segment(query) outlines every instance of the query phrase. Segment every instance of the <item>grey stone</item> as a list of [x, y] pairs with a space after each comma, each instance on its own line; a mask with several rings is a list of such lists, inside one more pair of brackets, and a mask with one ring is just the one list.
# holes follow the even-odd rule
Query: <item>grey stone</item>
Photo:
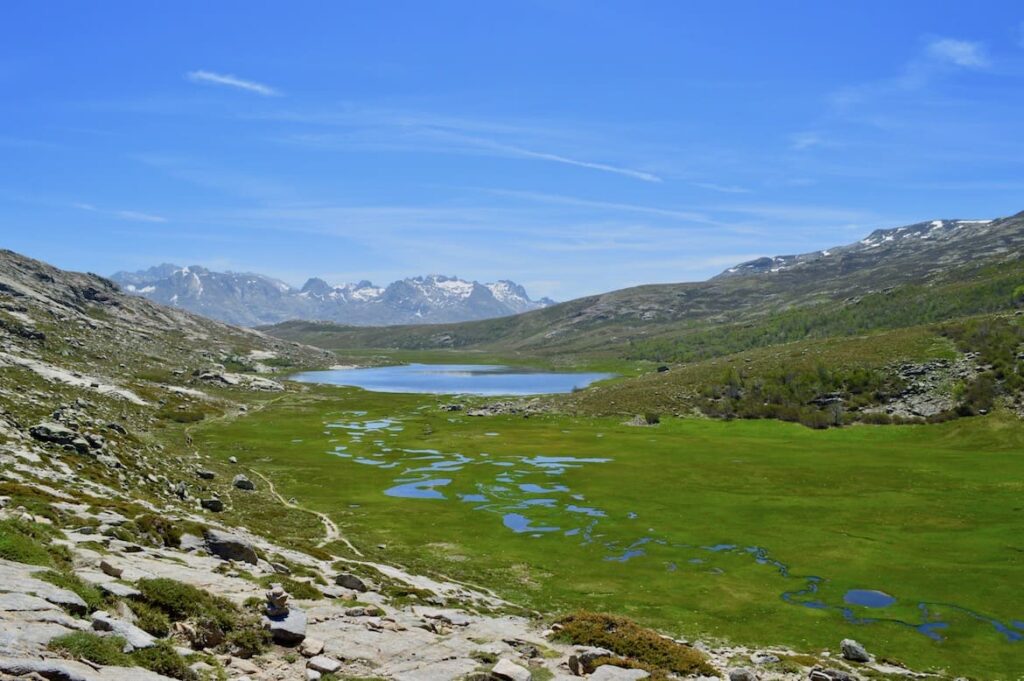
[[202, 499], [200, 502], [201, 507], [212, 512], [222, 512], [224, 509], [224, 504], [220, 499], [214, 498], [207, 499]]
[[842, 655], [847, 660], [858, 662], [869, 662], [871, 657], [863, 646], [858, 642], [852, 639], [843, 639], [840, 644]]
[[292, 645], [301, 643], [305, 639], [307, 623], [307, 615], [302, 611], [292, 607], [286, 617], [272, 618], [264, 615], [263, 622], [264, 628], [270, 632], [275, 642], [286, 645]]
[[368, 587], [364, 581], [358, 576], [348, 573], [341, 573], [335, 577], [335, 581], [336, 585], [352, 590], [360, 592], [364, 592], [368, 591]]
[[255, 489], [255, 484], [244, 475], [240, 474], [235, 476], [232, 482], [233, 486], [238, 489], [243, 490], [251, 491]]
[[115, 618], [103, 611], [97, 611], [91, 616], [93, 629], [99, 631], [107, 631], [123, 638], [131, 649], [138, 649], [152, 647], [155, 643], [154, 637], [141, 629], [127, 622]]
[[728, 671], [729, 681], [758, 681], [757, 675], [749, 669], [745, 668], [737, 668]]
[[491, 672], [493, 676], [502, 681], [530, 681], [532, 675], [529, 669], [514, 663], [506, 659], [500, 659]]
[[[30, 428], [30, 435], [36, 440], [58, 444], [71, 444], [79, 436], [74, 431], [60, 424], [52, 422], [42, 422]], [[88, 442], [86, 446], [88, 449]]]
[[200, 469], [195, 472], [198, 478], [206, 480], [211, 480], [215, 478], [215, 473], [212, 471], [204, 469]]
[[214, 555], [226, 560], [241, 561], [255, 565], [258, 561], [256, 550], [252, 543], [238, 535], [214, 529], [208, 528], [203, 531], [207, 549]]
[[99, 588], [106, 593], [121, 598], [136, 598], [141, 596], [141, 592], [136, 588], [117, 582], [107, 582], [99, 585]]
[[318, 655], [308, 660], [307, 667], [323, 674], [331, 674], [337, 672], [341, 667], [341, 663], [334, 659], [324, 655]]

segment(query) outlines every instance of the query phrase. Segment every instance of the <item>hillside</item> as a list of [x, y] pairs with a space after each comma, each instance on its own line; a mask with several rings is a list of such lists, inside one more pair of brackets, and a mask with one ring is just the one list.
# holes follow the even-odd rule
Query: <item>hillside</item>
[[769, 323], [768, 315], [791, 316], [795, 322], [772, 342], [793, 340], [813, 331], [820, 318], [836, 320], [824, 336], [843, 332], [846, 318], [862, 318], [849, 325], [849, 331], [903, 326], [1009, 307], [1011, 290], [1021, 282], [1021, 257], [1024, 252], [1024, 214], [990, 221], [938, 220], [875, 232], [856, 243], [796, 256], [780, 256], [740, 264], [705, 282], [642, 286], [579, 299], [508, 318], [458, 324], [361, 329], [327, 324], [289, 322], [266, 329], [273, 335], [329, 348], [471, 349], [532, 354], [584, 353], [658, 360], [685, 360], [694, 345], [704, 344], [709, 333], [730, 337], [731, 352], [768, 341], [749, 338], [738, 343], [731, 331]]
[[548, 299], [532, 300], [522, 286], [507, 280], [483, 284], [440, 275], [411, 277], [380, 287], [366, 281], [334, 287], [320, 278], [311, 278], [298, 290], [283, 282], [257, 273], [216, 272], [200, 266], [183, 267], [164, 264], [137, 272], [118, 272], [110, 278], [129, 292], [169, 306], [177, 307], [234, 324], [253, 326], [295, 319], [332, 321], [356, 325], [414, 324], [452, 322], [500, 317], [542, 308], [554, 303]]

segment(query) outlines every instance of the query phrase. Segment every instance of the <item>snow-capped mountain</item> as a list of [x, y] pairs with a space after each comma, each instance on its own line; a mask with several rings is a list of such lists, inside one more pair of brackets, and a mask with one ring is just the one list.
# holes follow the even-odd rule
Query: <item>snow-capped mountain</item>
[[996, 227], [993, 220], [932, 220], [896, 228], [876, 230], [861, 240], [847, 245], [796, 255], [765, 257], [741, 263], [719, 274], [715, 279], [761, 274], [802, 273], [810, 268], [824, 271], [830, 267], [844, 269], [869, 269], [873, 264], [894, 258], [913, 259], [917, 255], [926, 263], [930, 262], [936, 265], [949, 266], [982, 254], [989, 250], [1009, 247], [1001, 232], [989, 234]]
[[279, 280], [255, 273], [216, 272], [199, 266], [184, 267], [164, 264], [143, 271], [115, 273], [111, 278], [129, 292], [231, 323], [253, 326], [295, 319], [328, 321], [357, 325], [381, 325], [454, 322], [505, 316], [553, 305], [550, 299], [532, 300], [521, 285], [507, 280], [484, 284], [441, 275], [432, 275], [408, 278], [380, 287], [366, 281], [334, 286], [319, 278], [311, 278], [298, 290]]

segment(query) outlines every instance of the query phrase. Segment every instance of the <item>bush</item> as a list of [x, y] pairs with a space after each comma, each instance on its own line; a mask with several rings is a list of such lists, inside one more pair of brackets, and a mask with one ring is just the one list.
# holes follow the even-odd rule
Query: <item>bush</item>
[[164, 612], [173, 621], [180, 621], [191, 617], [208, 619], [217, 624], [223, 631], [231, 631], [241, 624], [242, 615], [237, 607], [230, 601], [190, 585], [166, 578], [140, 579], [137, 584], [145, 602]]
[[170, 642], [161, 639], [152, 647], [136, 650], [129, 656], [133, 665], [140, 666], [162, 675], [186, 681], [191, 681], [199, 677], [189, 668], [187, 661], [176, 652]]
[[158, 637], [165, 637], [170, 633], [171, 627], [171, 623], [170, 619], [166, 613], [154, 606], [142, 601], [130, 602], [130, 607], [136, 618], [136, 625], [143, 630], [152, 635]]
[[96, 587], [85, 582], [75, 575], [69, 572], [60, 572], [49, 570], [44, 572], [33, 574], [34, 577], [73, 592], [84, 600], [90, 611], [103, 609], [106, 605], [106, 600], [102, 592]]
[[122, 651], [127, 642], [123, 638], [116, 636], [103, 636], [90, 632], [75, 632], [50, 640], [49, 648], [67, 657], [82, 659], [104, 666], [132, 666], [131, 657]]
[[270, 632], [255, 624], [231, 632], [226, 639], [226, 646], [233, 655], [243, 658], [248, 658], [265, 652], [269, 647], [271, 639]]
[[564, 628], [556, 634], [557, 639], [574, 644], [606, 648], [641, 668], [662, 671], [682, 675], [698, 675], [717, 676], [716, 670], [709, 665], [704, 655], [699, 651], [663, 638], [657, 632], [640, 626], [626, 618], [605, 614], [582, 611], [564, 617], [558, 621]]

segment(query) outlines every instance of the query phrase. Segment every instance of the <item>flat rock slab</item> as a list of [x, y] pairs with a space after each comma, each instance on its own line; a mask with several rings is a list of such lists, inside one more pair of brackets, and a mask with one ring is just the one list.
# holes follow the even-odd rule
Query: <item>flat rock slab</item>
[[142, 668], [106, 667], [95, 669], [82, 663], [68, 660], [43, 660], [22, 658], [0, 657], [0, 672], [16, 677], [27, 676], [34, 674], [47, 679], [55, 679], [61, 681], [174, 681], [170, 678]]
[[103, 611], [98, 611], [92, 614], [92, 625], [94, 630], [109, 632], [125, 639], [128, 645], [135, 649], [148, 648], [155, 645], [155, 638], [141, 629], [125, 621], [113, 617]]
[[589, 676], [589, 681], [637, 681], [641, 679], [645, 679], [649, 677], [649, 673], [643, 670], [635, 669], [628, 669], [607, 665], [603, 665], [596, 669], [594, 673]]
[[263, 617], [264, 628], [270, 632], [275, 642], [287, 645], [300, 643], [306, 638], [307, 616], [303, 611], [292, 607], [286, 616], [272, 618], [267, 616]]

